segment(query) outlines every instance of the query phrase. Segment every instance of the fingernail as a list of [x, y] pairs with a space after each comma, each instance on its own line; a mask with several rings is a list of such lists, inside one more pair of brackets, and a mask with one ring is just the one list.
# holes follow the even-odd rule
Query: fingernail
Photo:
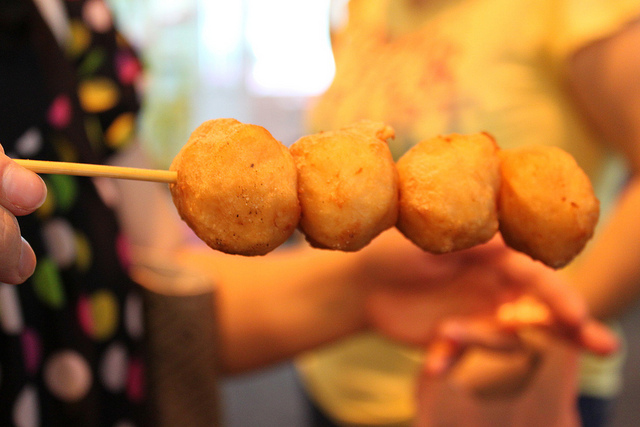
[[44, 201], [46, 197], [46, 191], [43, 190], [44, 183], [40, 177], [32, 172], [14, 163], [10, 163], [7, 167], [4, 174], [2, 184], [5, 196], [16, 208], [30, 210], [39, 207]]
[[22, 243], [21, 250], [18, 267], [18, 273], [20, 277], [23, 281], [30, 277], [34, 273], [35, 267], [35, 255], [29, 243], [22, 237]]

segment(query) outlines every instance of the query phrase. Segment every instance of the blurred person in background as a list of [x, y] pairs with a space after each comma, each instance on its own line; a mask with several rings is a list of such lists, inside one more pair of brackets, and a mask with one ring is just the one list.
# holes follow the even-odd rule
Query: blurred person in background
[[[440, 134], [490, 132], [503, 149], [538, 143], [557, 146], [571, 153], [589, 176], [602, 203], [603, 213], [596, 235], [583, 255], [557, 274], [585, 297], [593, 313], [602, 320], [613, 321], [636, 300], [640, 286], [640, 260], [638, 256], [640, 200], [639, 168], [640, 164], [640, 64], [637, 53], [640, 48], [640, 6], [637, 1], [528, 1], [349, 0], [344, 24], [334, 27], [331, 34], [336, 67], [333, 83], [310, 108], [309, 127], [312, 131], [334, 129], [360, 119], [383, 120], [396, 130], [396, 139], [390, 143], [396, 159], [420, 140]], [[415, 419], [417, 410], [415, 396], [419, 376], [421, 401], [421, 421], [449, 422], [453, 425], [473, 425], [474, 419], [483, 419], [490, 425], [524, 425], [528, 415], [531, 425], [566, 425], [578, 422], [568, 418], [578, 406], [585, 426], [603, 426], [620, 385], [623, 353], [608, 358], [582, 357], [580, 383], [573, 384], [574, 351], [553, 344], [535, 365], [540, 378], [514, 397], [505, 392], [509, 402], [474, 399], [471, 383], [464, 392], [449, 382], [423, 375], [424, 350], [399, 344], [371, 332], [302, 357], [296, 361], [302, 384], [314, 407], [319, 425], [365, 425], [387, 426], [410, 425]], [[474, 360], [479, 371], [496, 364], [495, 379], [521, 378], [505, 360], [501, 376], [497, 355], [489, 353], [459, 360], [467, 375], [458, 375], [472, 383]], [[453, 417], [438, 419], [445, 407]]]

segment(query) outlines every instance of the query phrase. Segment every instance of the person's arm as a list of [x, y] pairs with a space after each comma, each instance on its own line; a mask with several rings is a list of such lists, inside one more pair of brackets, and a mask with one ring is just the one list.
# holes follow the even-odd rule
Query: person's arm
[[222, 341], [222, 365], [226, 372], [242, 372], [287, 359], [299, 353], [365, 330], [376, 330], [394, 340], [415, 345], [427, 345], [433, 339], [439, 322], [448, 319], [492, 314], [505, 301], [523, 294], [535, 298], [550, 311], [550, 324], [547, 330], [578, 347], [606, 355], [616, 349], [616, 342], [612, 335], [602, 328], [593, 329], [593, 323], [581, 299], [561, 281], [552, 279], [555, 273], [546, 267], [510, 250], [498, 239], [470, 250], [444, 255], [428, 254], [411, 243], [394, 228], [383, 233], [362, 250], [352, 253], [311, 249], [307, 247], [281, 250], [263, 257], [248, 258], [208, 252], [182, 252], [182, 261], [193, 266], [211, 269], [210, 274], [218, 277], [218, 311]]
[[587, 300], [593, 314], [598, 318], [607, 319], [619, 315], [635, 303], [640, 295], [640, 80], [640, 56], [636, 54], [640, 49], [640, 19], [611, 37], [594, 43], [578, 51], [572, 59], [569, 70], [570, 83], [576, 99], [583, 108], [586, 115], [605, 140], [611, 144], [624, 155], [627, 160], [631, 175], [599, 237], [594, 241], [571, 279]]
[[38, 208], [44, 201], [47, 193], [45, 185], [41, 178], [34, 173], [23, 168], [6, 156], [2, 147], [0, 147], [0, 281], [11, 284], [19, 284], [25, 281], [34, 271], [36, 264], [36, 257], [31, 247], [21, 236], [19, 226], [15, 216], [26, 215]]
[[217, 311], [221, 346], [221, 366], [226, 373], [242, 372], [286, 360], [303, 351], [308, 350], [364, 329], [366, 325], [364, 312], [362, 288], [349, 278], [354, 267], [354, 256], [337, 252], [313, 250], [305, 246], [280, 250], [262, 257], [244, 257], [215, 253], [210, 250], [182, 250], [180, 259], [185, 264], [208, 270], [208, 274], [216, 278]]

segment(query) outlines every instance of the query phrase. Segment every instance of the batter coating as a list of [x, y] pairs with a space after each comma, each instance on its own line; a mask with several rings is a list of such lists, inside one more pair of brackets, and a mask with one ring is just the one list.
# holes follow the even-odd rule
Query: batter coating
[[287, 240], [297, 227], [300, 215], [300, 207], [297, 197], [297, 173], [293, 158], [285, 146], [278, 141], [265, 129], [259, 126], [241, 123], [234, 119], [217, 119], [204, 122], [191, 135], [187, 143], [173, 160], [170, 169], [177, 172], [177, 181], [169, 186], [176, 207], [183, 220], [193, 229], [197, 236], [214, 249], [227, 253], [246, 255], [263, 255], [274, 249]]
[[500, 182], [498, 147], [491, 135], [483, 133], [469, 135], [452, 134], [447, 136], [440, 136], [421, 141], [399, 159], [397, 165], [400, 181], [400, 206], [397, 227], [404, 235], [421, 248], [432, 253], [445, 253], [468, 248], [489, 240], [498, 231], [497, 199]]
[[500, 231], [506, 243], [512, 247], [554, 268], [564, 267], [581, 251], [592, 236], [599, 217], [599, 202], [595, 195], [590, 181], [571, 155], [557, 147], [543, 146], [536, 146], [510, 150], [504, 150], [500, 153], [501, 163], [502, 186], [499, 199]]
[[398, 179], [396, 169], [386, 139], [394, 137], [393, 129], [381, 122], [362, 121], [345, 128], [306, 136], [299, 139], [290, 148], [298, 169], [299, 185], [299, 195], [302, 211], [299, 227], [313, 247], [346, 251], [357, 251], [365, 246], [382, 231], [394, 226], [398, 212]]

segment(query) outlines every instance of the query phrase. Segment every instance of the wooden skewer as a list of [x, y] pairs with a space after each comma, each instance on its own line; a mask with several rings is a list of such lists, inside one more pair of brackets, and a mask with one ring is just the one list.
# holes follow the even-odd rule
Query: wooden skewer
[[94, 177], [102, 177], [126, 179], [157, 182], [172, 183], [176, 182], [177, 178], [177, 172], [173, 171], [136, 168], [104, 165], [65, 162], [32, 160], [22, 159], [14, 159], [18, 164], [36, 173], [72, 175]]

